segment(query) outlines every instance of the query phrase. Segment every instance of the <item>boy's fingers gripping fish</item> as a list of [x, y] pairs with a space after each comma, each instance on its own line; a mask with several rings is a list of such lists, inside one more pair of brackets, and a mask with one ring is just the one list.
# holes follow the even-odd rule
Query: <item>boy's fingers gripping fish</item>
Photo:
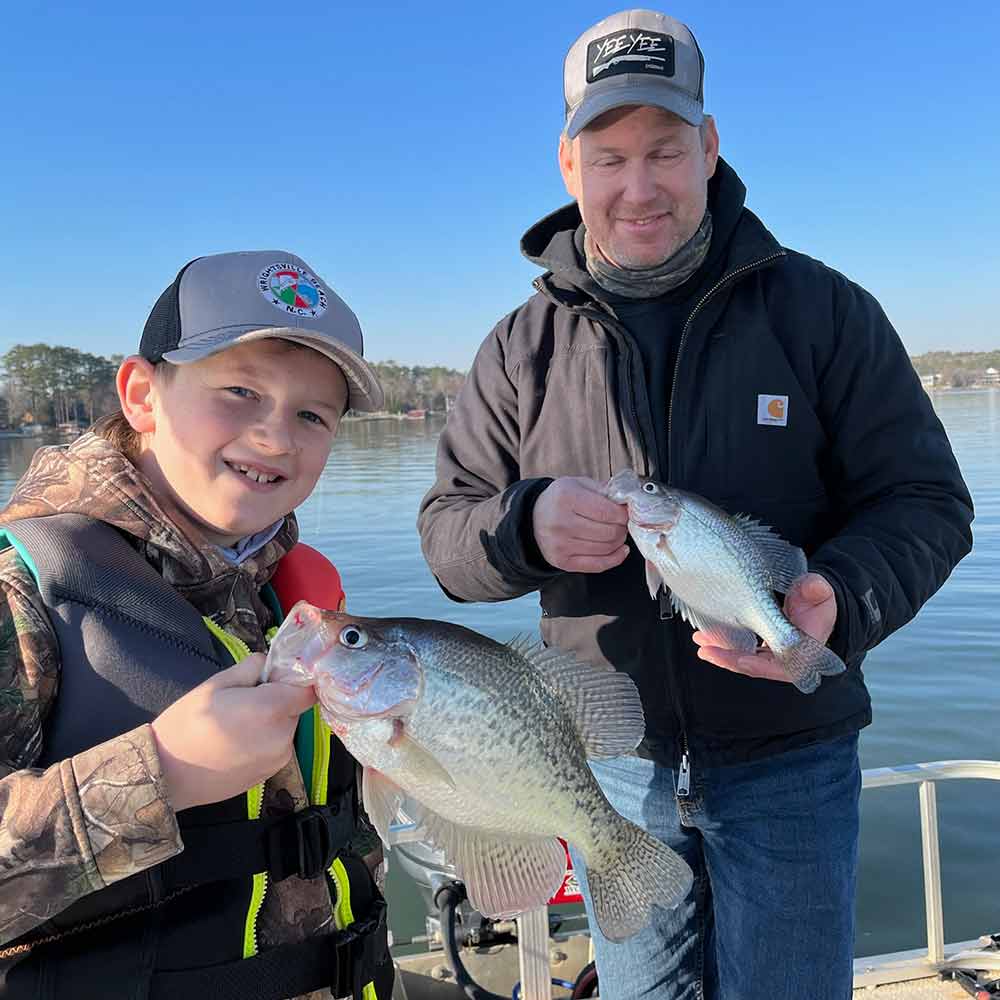
[[457, 625], [420, 619], [370, 619], [323, 611], [301, 602], [292, 609], [271, 645], [264, 679], [315, 685], [325, 720], [364, 768], [363, 793], [366, 810], [388, 847], [388, 828], [405, 794], [408, 813], [456, 867], [476, 908], [490, 916], [508, 916], [546, 903], [562, 882], [565, 859], [559, 836], [584, 855], [598, 923], [608, 939], [623, 940], [646, 924], [651, 905], [674, 906], [688, 894], [693, 874], [681, 857], [618, 814], [608, 803], [587, 766], [586, 757], [608, 757], [631, 752], [643, 737], [644, 719], [636, 688], [627, 675], [587, 666], [558, 651], [522, 644], [504, 645]]
[[807, 694], [817, 689], [823, 676], [842, 673], [846, 666], [832, 650], [794, 626], [784, 615], [773, 597], [773, 591], [786, 593], [794, 580], [808, 571], [804, 553], [749, 517], [732, 517], [698, 495], [663, 485], [627, 469], [613, 476], [605, 490], [611, 500], [629, 505], [629, 532], [646, 561], [647, 584], [654, 599], [662, 582], [669, 590], [673, 606], [691, 625], [713, 637], [718, 645], [748, 653], [755, 651], [760, 635], [799, 690]]

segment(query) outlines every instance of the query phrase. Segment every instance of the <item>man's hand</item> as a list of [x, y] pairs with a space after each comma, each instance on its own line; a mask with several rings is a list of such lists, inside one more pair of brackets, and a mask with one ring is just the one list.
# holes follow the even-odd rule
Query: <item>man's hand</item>
[[624, 561], [629, 551], [626, 545], [628, 515], [627, 506], [612, 502], [603, 492], [603, 484], [585, 477], [562, 477], [553, 481], [539, 496], [533, 508], [532, 524], [535, 540], [544, 558], [554, 567], [570, 572], [599, 573], [618, 565]]
[[299, 716], [316, 702], [315, 689], [279, 683], [257, 684], [266, 657], [262, 654], [252, 654], [236, 665], [211, 677], [167, 708], [151, 723], [170, 802], [175, 812], [197, 805], [217, 802], [239, 794], [277, 773], [291, 758], [293, 737]]
[[[837, 616], [836, 595], [827, 580], [818, 574], [808, 573], [797, 579], [786, 594], [783, 610], [787, 618], [802, 631], [825, 644], [833, 630]], [[724, 647], [709, 645], [709, 637], [697, 630], [692, 637], [699, 647], [697, 655], [702, 659], [729, 670], [751, 676], [793, 683], [783, 666], [766, 647], [753, 654], [740, 654]]]

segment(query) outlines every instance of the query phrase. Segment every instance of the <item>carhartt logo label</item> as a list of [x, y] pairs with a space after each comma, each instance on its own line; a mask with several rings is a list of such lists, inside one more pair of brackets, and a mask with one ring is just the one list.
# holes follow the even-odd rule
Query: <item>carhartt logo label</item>
[[757, 421], [760, 425], [787, 426], [788, 410], [788, 397], [783, 395], [774, 395], [758, 394]]
[[670, 35], [636, 29], [626, 29], [589, 42], [587, 53], [587, 83], [625, 73], [647, 73], [662, 77], [674, 77], [674, 40]]

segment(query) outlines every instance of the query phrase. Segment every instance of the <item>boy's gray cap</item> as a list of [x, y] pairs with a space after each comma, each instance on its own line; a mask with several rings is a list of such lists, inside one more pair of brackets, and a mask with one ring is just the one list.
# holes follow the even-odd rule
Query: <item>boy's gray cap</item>
[[694, 36], [684, 24], [662, 13], [641, 9], [633, 9], [611, 15], [584, 32], [570, 48], [564, 63], [564, 93], [566, 108], [565, 134], [572, 139], [595, 118], [612, 109], [629, 105], [651, 105], [671, 111], [693, 126], [699, 126], [703, 120], [703, 83], [704, 61]]
[[183, 267], [172, 284], [160, 295], [145, 325], [138, 353], [151, 362], [166, 361], [175, 364], [197, 361], [235, 345], [256, 339], [277, 338], [304, 344], [332, 359], [342, 370], [349, 386], [349, 408], [361, 411], [377, 411], [383, 407], [383, 392], [373, 368], [363, 359], [363, 337], [356, 314], [300, 258], [283, 250], [226, 253], [196, 258]]

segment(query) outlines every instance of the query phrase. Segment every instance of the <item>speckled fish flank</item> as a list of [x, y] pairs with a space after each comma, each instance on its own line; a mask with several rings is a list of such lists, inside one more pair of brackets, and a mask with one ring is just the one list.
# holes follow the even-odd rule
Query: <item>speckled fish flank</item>
[[644, 722], [636, 687], [626, 675], [585, 665], [558, 651], [520, 643], [505, 645], [455, 624], [417, 619], [370, 619], [323, 611], [299, 604], [271, 645], [267, 677], [315, 685], [328, 722], [363, 766], [365, 808], [387, 843], [389, 825], [401, 805], [457, 868], [477, 909], [492, 916], [508, 916], [546, 902], [562, 882], [565, 858], [558, 836], [575, 846], [587, 860], [589, 879], [602, 932], [619, 941], [645, 925], [651, 905], [675, 906], [691, 888], [691, 871], [675, 853], [620, 816], [608, 803], [587, 766], [587, 757], [607, 757], [632, 752], [643, 736]]

